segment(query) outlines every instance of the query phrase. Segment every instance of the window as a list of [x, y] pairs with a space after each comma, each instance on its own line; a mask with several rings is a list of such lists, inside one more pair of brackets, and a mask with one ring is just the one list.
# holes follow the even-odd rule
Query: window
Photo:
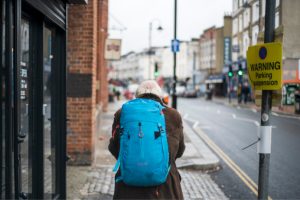
[[279, 27], [279, 12], [276, 12], [275, 17], [275, 28]]
[[243, 38], [244, 38], [243, 41], [243, 52], [242, 50], [243, 54], [243, 57], [246, 58], [246, 50], [247, 52], [249, 45], [249, 41], [248, 32], [249, 31], [245, 32]]
[[238, 21], [237, 23], [238, 19], [236, 17], [233, 21], [233, 34], [234, 36], [237, 32], [237, 27], [238, 23], [237, 25]]
[[265, 16], [266, 4], [266, 0], [262, 0], [262, 16], [264, 17]]
[[247, 28], [249, 25], [249, 17], [250, 17], [249, 13], [249, 9], [246, 9], [244, 13], [244, 28]]
[[241, 14], [239, 17], [239, 32], [242, 32], [243, 28], [242, 26], [242, 22], [243, 16]]
[[260, 2], [255, 2], [252, 6], [252, 21], [253, 25], [257, 20], [258, 22], [259, 16], [259, 4], [258, 3]]
[[258, 29], [258, 25], [257, 25], [253, 27], [252, 30], [252, 45], [256, 45], [257, 43]]
[[234, 0], [233, 3], [233, 12], [238, 9], [238, 0]]
[[239, 7], [242, 7], [243, 5], [243, 0], [239, 0]]

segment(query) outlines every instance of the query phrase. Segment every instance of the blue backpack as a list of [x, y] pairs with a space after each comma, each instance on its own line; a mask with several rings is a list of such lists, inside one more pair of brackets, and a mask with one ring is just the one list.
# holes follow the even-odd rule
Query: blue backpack
[[165, 121], [164, 115], [162, 111], [165, 108], [158, 102], [148, 99], [140, 99], [138, 98], [125, 103], [122, 107], [120, 123], [120, 150], [117, 162], [113, 171], [116, 172], [120, 164], [121, 176], [117, 178], [116, 182], [122, 180], [126, 185], [137, 186], [156, 186], [164, 183], [170, 170], [169, 161], [169, 155]]

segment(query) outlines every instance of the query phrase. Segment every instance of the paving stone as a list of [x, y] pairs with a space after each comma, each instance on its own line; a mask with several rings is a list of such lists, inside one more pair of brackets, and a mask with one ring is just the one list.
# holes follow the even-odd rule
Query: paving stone
[[[227, 199], [223, 192], [216, 183], [212, 180], [208, 174], [201, 172], [193, 171], [179, 170], [182, 178], [181, 185], [182, 190], [184, 198], [187, 199]], [[94, 192], [99, 192], [103, 194], [113, 195], [115, 187], [115, 172], [111, 172], [113, 167], [102, 167], [94, 167], [91, 172], [88, 173], [87, 183], [84, 185], [83, 189], [89, 193]]]
[[101, 189], [107, 189], [108, 191], [109, 187], [108, 185], [107, 185], [102, 185]]
[[92, 193], [94, 191], [94, 187], [90, 187], [88, 190], [88, 193]]
[[101, 191], [99, 191], [103, 194], [107, 194], [108, 190], [106, 189], [101, 189]]
[[100, 192], [100, 188], [102, 187], [98, 186], [96, 188], [95, 186], [94, 192]]

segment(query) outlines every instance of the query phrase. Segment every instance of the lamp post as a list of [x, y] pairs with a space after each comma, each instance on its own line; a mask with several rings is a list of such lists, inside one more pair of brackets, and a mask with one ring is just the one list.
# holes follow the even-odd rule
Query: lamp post
[[156, 29], [159, 31], [162, 31], [163, 29], [160, 24], [162, 24], [159, 22], [161, 21], [157, 19], [153, 19], [150, 23], [149, 30], [149, 79], [151, 79], [151, 42], [152, 36], [151, 38], [152, 30], [152, 24], [154, 21], [158, 21], [159, 25], [160, 26]]

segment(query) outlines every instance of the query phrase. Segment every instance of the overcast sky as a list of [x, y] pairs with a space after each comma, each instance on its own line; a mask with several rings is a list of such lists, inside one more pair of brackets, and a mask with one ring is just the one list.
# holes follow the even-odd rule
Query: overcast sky
[[[152, 24], [152, 46], [169, 46], [174, 36], [174, 0], [109, 0], [109, 29], [115, 28], [118, 29], [123, 29], [122, 25], [127, 28], [125, 31], [109, 30], [109, 38], [118, 39], [122, 39], [122, 48], [121, 53], [123, 55], [131, 51], [139, 52], [146, 48], [149, 48], [149, 25], [152, 20], [154, 20]], [[199, 38], [200, 34], [206, 29], [215, 25], [215, 26], [219, 27], [223, 26], [223, 17], [225, 13], [232, 13], [232, 0], [177, 0], [177, 38], [184, 41], [191, 40], [191, 38]], [[156, 30], [160, 24], [164, 30], [160, 32]], [[156, 20], [153, 19], [158, 19], [160, 23]]]

